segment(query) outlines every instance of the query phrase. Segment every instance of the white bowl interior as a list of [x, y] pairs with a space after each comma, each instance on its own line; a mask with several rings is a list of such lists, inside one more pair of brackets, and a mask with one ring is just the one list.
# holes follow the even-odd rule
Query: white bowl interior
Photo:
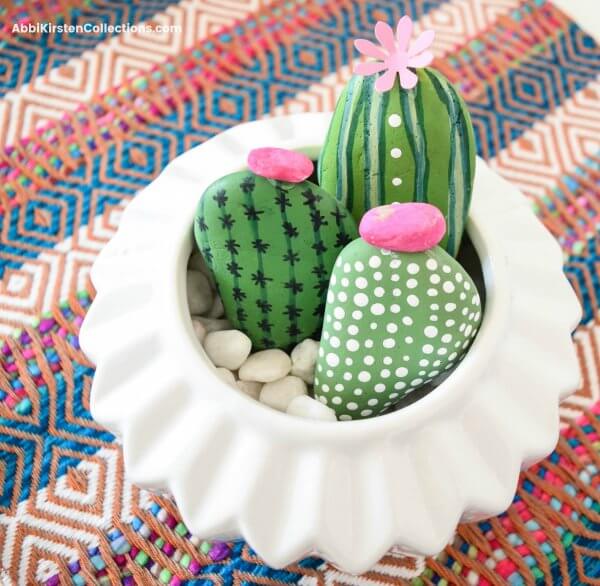
[[[243, 393], [227, 385], [224, 391], [240, 403], [239, 407], [247, 417], [255, 416], [257, 409], [261, 416], [257, 424], [279, 426], [282, 419], [286, 425], [292, 423], [299, 433], [313, 434], [316, 425], [323, 434], [335, 434], [338, 440], [341, 428], [353, 428], [347, 433], [355, 435], [359, 430], [361, 434], [383, 433], [391, 428], [401, 430], [415, 427], [423, 417], [431, 417], [435, 410], [444, 408], [448, 401], [460, 398], [468, 386], [466, 382], [489, 358], [489, 354], [502, 337], [503, 310], [498, 296], [488, 289], [502, 285], [502, 270], [492, 259], [486, 242], [480, 237], [484, 228], [479, 227], [476, 220], [470, 218], [459, 256], [460, 260], [468, 260], [471, 275], [478, 287], [482, 300], [483, 315], [480, 330], [460, 363], [452, 370], [451, 374], [434, 389], [398, 410], [368, 419], [338, 422], [324, 422], [298, 418], [277, 411], [249, 398]], [[212, 384], [222, 384], [212, 370], [214, 366], [195, 337], [191, 324], [191, 318], [188, 313], [185, 317], [185, 337], [195, 353], [196, 359], [202, 363]], [[189, 257], [196, 248], [192, 231], [194, 216], [189, 221], [188, 237], [182, 240], [177, 265], [177, 280], [185, 292], [185, 273]], [[297, 149], [313, 159], [317, 160], [320, 149], [317, 145]]]

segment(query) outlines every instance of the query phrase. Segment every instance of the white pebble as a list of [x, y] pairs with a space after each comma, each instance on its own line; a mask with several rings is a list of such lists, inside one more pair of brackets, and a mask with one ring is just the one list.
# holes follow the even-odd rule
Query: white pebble
[[286, 412], [290, 415], [312, 419], [328, 421], [337, 421], [335, 411], [322, 403], [306, 395], [300, 395], [291, 400], [287, 408]]
[[234, 376], [232, 372], [225, 368], [220, 367], [215, 369], [218, 377], [223, 381], [228, 384], [232, 386], [236, 386], [236, 381]]
[[192, 324], [196, 337], [200, 343], [203, 343], [207, 333], [207, 330], [203, 322], [196, 319], [192, 319]]
[[292, 366], [291, 370], [291, 374], [300, 377], [308, 384], [313, 384], [314, 380], [314, 373], [319, 347], [319, 342], [311, 339], [306, 339], [295, 346], [291, 353]]
[[279, 349], [268, 349], [256, 353], [249, 356], [247, 360], [242, 364], [239, 370], [239, 378], [242, 380], [263, 382], [268, 383], [285, 377], [291, 371], [291, 359], [286, 353]]
[[247, 395], [258, 401], [261, 390], [263, 386], [262, 383], [253, 381], [241, 381], [241, 380], [236, 383], [237, 388]]
[[209, 282], [206, 276], [201, 271], [189, 270], [186, 276], [187, 295], [189, 310], [192, 315], [199, 315], [203, 314], [209, 310], [213, 303], [213, 293]]
[[307, 387], [305, 382], [300, 378], [293, 376], [286, 376], [277, 380], [265, 384], [261, 389], [259, 400], [270, 407], [285, 412], [290, 402], [295, 398], [307, 394]]
[[230, 370], [237, 370], [247, 359], [251, 351], [252, 343], [249, 337], [239, 330], [232, 329], [208, 333], [204, 341], [204, 347], [208, 356], [217, 367], [224, 367]]

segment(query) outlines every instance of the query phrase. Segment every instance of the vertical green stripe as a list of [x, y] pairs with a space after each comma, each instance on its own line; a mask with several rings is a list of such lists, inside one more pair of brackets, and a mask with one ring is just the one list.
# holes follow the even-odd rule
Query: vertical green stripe
[[[457, 252], [460, 238], [457, 238], [457, 226], [459, 232], [462, 233], [462, 194], [460, 191], [462, 180], [462, 162], [456, 148], [458, 139], [456, 135], [455, 122], [457, 118], [456, 106], [452, 97], [444, 87], [443, 82], [434, 70], [425, 70], [441, 102], [445, 105], [448, 110], [448, 115], [451, 126], [450, 149], [450, 157], [448, 169], [448, 193], [447, 232], [448, 238], [446, 248], [454, 257]], [[457, 179], [456, 170], [457, 163], [460, 167], [460, 181], [457, 189], [456, 177]]]
[[415, 168], [412, 200], [419, 202], [428, 202], [428, 197], [425, 188], [426, 180], [426, 175], [428, 171], [428, 161], [425, 137], [423, 130], [424, 124], [423, 119], [418, 117], [415, 97], [417, 90], [400, 91], [401, 108], [403, 121], [407, 129], [407, 136], [412, 152], [415, 163]]
[[[202, 231], [198, 226], [197, 234], [199, 234], [200, 239], [202, 248], [209, 246], [208, 235], [207, 231]], [[205, 222], [205, 213], [206, 193], [201, 197], [200, 206], [200, 213], [199, 218]], [[212, 270], [212, 258], [206, 259], [202, 250], [201, 251], [202, 255], [205, 259], [208, 265]]]
[[[252, 219], [248, 219], [254, 240], [258, 240], [260, 238], [258, 226], [258, 222]], [[252, 191], [244, 192], [244, 197], [248, 206], [254, 206], [254, 202], [253, 195], [255, 184]], [[257, 267], [260, 272], [264, 274], [264, 267], [262, 254], [258, 248], [257, 251]], [[266, 287], [262, 287], [257, 285], [260, 291], [260, 297], [263, 302], [268, 302], [268, 298], [266, 290]], [[264, 332], [263, 338], [269, 338], [273, 336], [267, 336], [267, 332]], [[261, 312], [262, 317], [266, 317], [269, 315]], [[272, 346], [272, 343], [265, 345], [268, 347]]]
[[345, 168], [347, 176], [346, 185], [347, 192], [345, 198], [348, 209], [352, 207], [354, 199], [354, 190], [355, 186], [354, 175], [355, 170], [353, 164], [354, 148], [354, 144], [357, 132], [357, 127], [361, 119], [360, 110], [363, 106], [362, 100], [364, 87], [363, 78], [361, 78], [360, 86], [357, 91], [353, 92], [353, 97], [350, 110], [354, 113], [351, 117], [348, 133], [347, 144], [345, 151], [346, 158], [345, 163]]
[[[449, 99], [453, 124], [452, 127], [452, 142], [453, 148], [457, 150], [455, 159], [456, 163], [454, 167], [454, 179], [456, 195], [456, 208], [455, 212], [456, 224], [460, 226], [460, 232], [457, 236], [461, 235], [465, 225], [468, 211], [471, 185], [469, 177], [469, 145], [467, 139], [464, 135], [467, 128], [463, 126], [464, 124], [463, 106], [458, 95], [454, 89], [445, 78], [440, 78], [441, 85]], [[457, 253], [460, 242], [460, 236], [454, 242], [455, 253]]]
[[458, 100], [460, 117], [459, 115], [460, 125], [459, 137], [464, 164], [463, 168], [464, 172], [463, 177], [464, 190], [462, 219], [464, 227], [466, 225], [471, 198], [471, 194], [473, 181], [474, 157], [474, 139], [470, 117], [465, 103], [459, 96]]
[[334, 133], [334, 129], [337, 134], [339, 139], [339, 125], [337, 124], [338, 112], [338, 108], [336, 107], [329, 125], [324, 143], [319, 155], [317, 162], [317, 176], [319, 184], [322, 184], [323, 162], [327, 148], [333, 139]]
[[[238, 277], [234, 275], [233, 278], [233, 284], [234, 288], [240, 287], [239, 286], [239, 279]], [[231, 228], [227, 227], [227, 236], [228, 240], [232, 240], [232, 235]], [[230, 261], [232, 262], [236, 262], [236, 256], [234, 253], [230, 253]], [[223, 207], [223, 213], [226, 213], [226, 207], [227, 206]], [[241, 322], [245, 320], [239, 320]], [[237, 306], [237, 301], [236, 304]]]
[[375, 132], [370, 132], [369, 141], [367, 148], [369, 152], [369, 158], [371, 165], [365, 168], [365, 172], [368, 173], [368, 187], [365, 191], [364, 198], [364, 206], [355, 217], [358, 221], [365, 211], [377, 205], [378, 198], [377, 196], [379, 188], [379, 170], [372, 168], [373, 161], [379, 161], [379, 142], [380, 134], [377, 130], [377, 121], [379, 117], [379, 111], [381, 99], [380, 94], [374, 91], [374, 80], [369, 83], [370, 88], [372, 105], [368, 124], [370, 131], [372, 128]]
[[424, 131], [425, 126], [424, 115], [423, 92], [418, 90], [414, 103], [416, 111], [415, 116], [417, 121], [418, 135], [416, 142], [419, 146], [418, 151], [422, 156], [419, 161], [418, 168], [419, 179], [418, 183], [419, 191], [417, 192], [419, 199], [416, 201], [427, 201], [429, 195], [428, 192], [429, 185], [430, 163], [428, 156], [428, 150], [427, 135]]
[[371, 191], [371, 187], [372, 173], [370, 173], [372, 156], [371, 147], [371, 129], [372, 127], [370, 118], [372, 109], [373, 89], [373, 83], [366, 83], [365, 104], [363, 111], [363, 151], [365, 159], [363, 177], [363, 209], [370, 209], [368, 198]]
[[[295, 309], [296, 307], [296, 295], [291, 287], [288, 296], [288, 305]], [[285, 231], [285, 239], [288, 255], [292, 256], [293, 252], [292, 240]], [[295, 280], [295, 262], [289, 262], [288, 273], [289, 281]], [[282, 227], [288, 220], [288, 218], [285, 205], [280, 206], [280, 212]], [[297, 326], [297, 318], [294, 313], [290, 320], [291, 325]], [[289, 193], [280, 186], [276, 189], [279, 189], [287, 195]], [[297, 336], [294, 336], [294, 341], [297, 341]]]
[[348, 208], [352, 208], [352, 202], [346, 199], [348, 178], [348, 169], [346, 168], [347, 152], [347, 145], [349, 126], [348, 121], [352, 113], [353, 94], [357, 80], [357, 76], [353, 76], [349, 82], [346, 97], [338, 139], [337, 152], [337, 167], [336, 197], [339, 201], [344, 202]]
[[[322, 236], [321, 238], [320, 228], [315, 229], [313, 224], [313, 237], [315, 245], [317, 245], [315, 249], [315, 254], [316, 252], [318, 266], [321, 270], [319, 274], [325, 274], [329, 272], [325, 268], [322, 252], [319, 251], [319, 246], [322, 242]], [[319, 213], [318, 208], [312, 202], [309, 206], [310, 211]], [[320, 291], [320, 287], [318, 290]]]
[[[379, 148], [379, 173], [377, 178], [378, 182], [377, 193], [377, 201], [372, 203], [371, 207], [386, 204], [385, 191], [386, 167], [387, 156], [390, 156], [388, 152], [388, 145], [386, 140], [387, 132], [384, 131], [379, 133], [380, 142], [378, 146]], [[383, 92], [383, 94], [377, 92], [378, 100], [377, 123], [376, 129], [385, 129], [385, 116], [388, 107], [390, 92]], [[394, 83], [399, 83], [397, 79]]]
[[[456, 198], [454, 214], [456, 225], [462, 224], [463, 212], [465, 203], [465, 186], [464, 182], [465, 164], [465, 154], [464, 150], [465, 144], [461, 139], [459, 129], [460, 108], [455, 91], [451, 88], [446, 80], [441, 79], [440, 83], [448, 99], [452, 124], [452, 132], [451, 139], [455, 160], [455, 164], [452, 168]], [[456, 241], [454, 244], [457, 249], [460, 242]]]

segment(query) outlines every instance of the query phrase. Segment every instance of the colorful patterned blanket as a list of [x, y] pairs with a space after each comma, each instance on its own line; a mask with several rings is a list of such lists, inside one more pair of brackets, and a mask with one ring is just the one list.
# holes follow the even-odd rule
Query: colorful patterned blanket
[[[543, 0], [103, 0], [22, 0], [0, 4], [0, 435], [0, 584], [349, 584], [600, 584], [600, 362], [598, 313], [600, 237], [600, 49], [594, 40], [555, 6]], [[536, 213], [563, 246], [567, 274], [584, 305], [584, 318], [574, 335], [583, 377], [582, 389], [563, 406], [564, 428], [555, 453], [522, 475], [513, 506], [503, 515], [482, 523], [460, 526], [453, 542], [436, 559], [403, 558], [392, 550], [372, 571], [358, 578], [347, 575], [313, 557], [280, 571], [267, 568], [244, 543], [207, 543], [189, 534], [172, 500], [136, 488], [126, 480], [118, 441], [90, 418], [89, 395], [94, 368], [79, 349], [77, 333], [94, 294], [88, 279], [91, 263], [118, 226], [121, 209], [176, 155], [241, 121], [288, 112], [332, 109], [354, 59], [351, 38], [369, 35], [376, 20], [394, 21], [404, 14], [437, 31], [435, 64], [460, 88], [472, 112], [480, 155], [529, 197]], [[114, 27], [125, 22], [146, 27]]]

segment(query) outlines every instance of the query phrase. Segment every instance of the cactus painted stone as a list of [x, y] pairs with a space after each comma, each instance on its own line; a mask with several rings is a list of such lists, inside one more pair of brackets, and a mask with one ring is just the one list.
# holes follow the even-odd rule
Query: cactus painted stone
[[465, 104], [449, 81], [434, 69], [424, 68], [416, 71], [418, 81], [413, 89], [405, 90], [396, 79], [390, 90], [382, 93], [375, 89], [376, 77], [355, 75], [350, 81], [339, 98], [319, 161], [319, 184], [347, 207], [358, 221], [366, 211], [373, 207], [393, 202], [427, 202], [439, 208], [446, 218], [447, 234], [440, 244], [453, 256], [457, 254], [468, 214], [475, 169], [475, 145], [471, 120]]
[[[338, 257], [330, 280], [324, 322], [315, 375], [315, 397], [335, 410], [339, 419], [358, 419], [378, 415], [412, 391], [429, 382], [458, 363], [467, 350], [477, 331], [481, 320], [481, 302], [474, 283], [458, 262], [438, 245], [414, 253], [397, 249], [412, 241], [410, 231], [421, 230], [424, 241], [431, 240], [426, 233], [436, 230], [440, 239], [439, 223], [443, 218], [438, 210], [427, 204], [393, 204], [372, 209], [363, 219], [360, 227], [361, 237], [347, 245]], [[440, 217], [431, 223], [431, 230], [422, 231], [423, 210], [403, 211], [406, 206], [426, 207], [425, 219]], [[379, 247], [378, 237], [387, 245], [387, 249]], [[396, 234], [396, 239], [390, 239], [390, 234]], [[406, 214], [413, 217], [406, 221]]]
[[224, 177], [209, 186], [199, 203], [194, 229], [196, 241], [213, 275], [228, 318], [236, 329], [242, 330], [252, 339], [254, 349], [279, 348], [286, 349], [307, 338], [319, 336], [323, 317], [325, 297], [333, 264], [341, 249], [357, 236], [356, 224], [351, 215], [330, 195], [309, 181], [292, 183], [268, 179], [248, 171], [241, 171]]

